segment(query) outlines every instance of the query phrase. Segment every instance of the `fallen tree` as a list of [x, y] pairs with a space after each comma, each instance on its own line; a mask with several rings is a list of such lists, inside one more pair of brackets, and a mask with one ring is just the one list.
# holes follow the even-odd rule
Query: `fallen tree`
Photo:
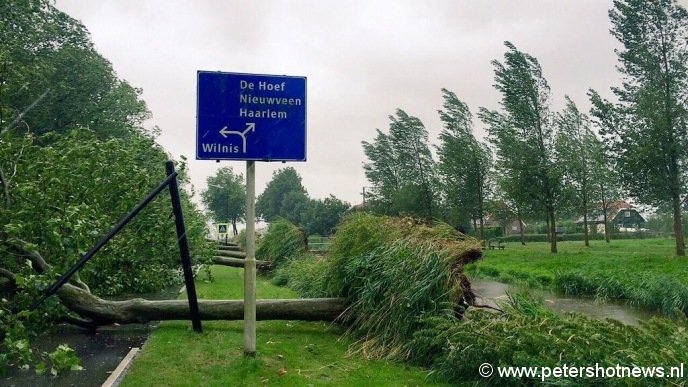
[[[142, 323], [160, 320], [190, 320], [189, 303], [185, 300], [160, 300], [152, 301], [139, 298], [120, 301], [114, 301], [104, 300], [70, 284], [66, 284], [56, 293], [64, 306], [81, 316], [88, 319], [95, 325]], [[320, 298], [316, 299], [292, 299], [256, 300], [256, 320], [262, 320], [335, 321], [346, 308], [346, 300], [342, 298]], [[244, 316], [244, 300], [198, 300], [199, 311], [201, 320], [242, 320]]]
[[246, 253], [241, 251], [220, 250], [215, 250], [215, 254], [219, 256], [223, 256], [233, 258], [240, 258], [242, 259], [246, 257]]
[[[85, 284], [73, 280], [61, 287], [56, 294], [62, 304], [77, 316], [68, 316], [65, 321], [84, 327], [93, 328], [114, 323], [125, 324], [164, 320], [190, 320], [189, 306], [187, 300], [160, 300], [152, 301], [139, 298], [120, 301], [105, 300], [92, 294]], [[347, 307], [346, 300], [342, 298], [317, 298], [307, 299], [257, 300], [256, 315], [257, 320], [293, 320], [316, 321], [335, 321]], [[243, 300], [198, 300], [200, 316], [202, 320], [243, 320]], [[50, 271], [51, 267], [38, 252], [28, 249], [26, 243], [19, 241], [8, 245], [17, 257], [30, 261], [33, 269], [40, 274]], [[13, 280], [13, 274], [4, 268], [1, 273], [8, 283]]]
[[[211, 260], [215, 264], [227, 266], [243, 268], [245, 264], [245, 259], [229, 258], [216, 256]], [[256, 268], [259, 270], [268, 270], [272, 268], [272, 263], [268, 261], [256, 260]]]

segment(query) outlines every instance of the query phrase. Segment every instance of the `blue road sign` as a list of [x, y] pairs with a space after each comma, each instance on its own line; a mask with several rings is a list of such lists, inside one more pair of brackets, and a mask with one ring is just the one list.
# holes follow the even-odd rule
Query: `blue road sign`
[[196, 160], [246, 160], [269, 161], [306, 161], [306, 77], [298, 77], [199, 71], [197, 82], [197, 123]]

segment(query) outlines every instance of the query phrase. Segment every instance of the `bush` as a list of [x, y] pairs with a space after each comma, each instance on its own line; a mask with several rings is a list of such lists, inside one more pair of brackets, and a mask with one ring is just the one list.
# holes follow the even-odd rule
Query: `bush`
[[246, 230], [244, 229], [238, 233], [238, 235], [233, 238], [233, 242], [235, 243], [243, 249], [245, 250], [246, 248]]
[[[610, 239], [614, 240], [631, 239], [642, 239], [649, 238], [666, 237], [666, 235], [660, 233], [652, 232], [623, 233], [615, 232], [610, 235]], [[584, 241], [584, 233], [567, 233], [563, 234], [557, 235], [557, 241]], [[548, 235], [546, 234], [524, 234], [524, 240], [526, 243], [531, 242], [549, 242]], [[502, 242], [520, 242], [521, 238], [520, 235], [508, 235], [510, 236], [501, 237]], [[604, 240], [605, 238], [604, 233], [588, 233], [588, 240]]]
[[[497, 314], [482, 310], [471, 311], [462, 321], [446, 318], [436, 318], [428, 321], [428, 326], [414, 334], [409, 346], [414, 347], [413, 362], [431, 367], [436, 374], [450, 381], [465, 383], [474, 382], [491, 385], [542, 385], [541, 378], [497, 378], [497, 371], [488, 379], [482, 378], [477, 371], [482, 363], [489, 363], [495, 367], [560, 367], [564, 365], [614, 367], [618, 365], [630, 367], [637, 366], [654, 367], [658, 365], [679, 365], [688, 361], [688, 353], [684, 349], [688, 339], [686, 319], [672, 321], [665, 319], [654, 319], [638, 327], [628, 326], [612, 320], [599, 321], [579, 314], [560, 316], [544, 308], [539, 301], [523, 294], [511, 295], [509, 302], [502, 305], [505, 313]], [[629, 385], [629, 379], [617, 378], [586, 377], [578, 379], [551, 378], [544, 383], [571, 385]], [[642, 380], [642, 385], [668, 385], [680, 381], [669, 379], [667, 369], [665, 378], [646, 378]]]
[[278, 218], [269, 224], [268, 230], [261, 240], [256, 250], [256, 259], [268, 261], [273, 263], [273, 267], [278, 267], [284, 265], [290, 258], [303, 255], [306, 251], [306, 240], [305, 233], [299, 228], [283, 218]]
[[332, 297], [333, 295], [328, 292], [328, 283], [327, 278], [324, 274], [330, 272], [332, 268], [332, 260], [312, 254], [306, 254], [302, 256], [293, 257], [283, 266], [275, 270], [272, 281], [275, 285], [286, 285], [298, 293], [302, 297], [307, 298]]

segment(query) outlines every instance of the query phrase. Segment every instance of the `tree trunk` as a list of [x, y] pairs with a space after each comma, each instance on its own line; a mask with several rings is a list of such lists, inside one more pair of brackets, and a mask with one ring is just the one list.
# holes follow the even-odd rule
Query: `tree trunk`
[[521, 243], [524, 247], [526, 245], [525, 241], [524, 232], [524, 223], [523, 223], [521, 214], [520, 209], [517, 208], [516, 211], [517, 220], [518, 220], [520, 228], [520, 237]]
[[[66, 284], [56, 292], [63, 305], [81, 316], [91, 319], [95, 325], [141, 323], [162, 320], [190, 320], [188, 300], [174, 300], [152, 301], [141, 299], [133, 299], [122, 301], [111, 301], [101, 299], [71, 284]], [[292, 320], [315, 321], [335, 321], [347, 307], [345, 298], [317, 298], [310, 299], [256, 300], [256, 320]], [[243, 300], [198, 300], [200, 317], [204, 320], [243, 320]]]
[[549, 210], [547, 213], [546, 220], [546, 224], [547, 236], [548, 242], [552, 243], [551, 221], [550, 223], [550, 221]]
[[549, 208], [548, 212], [550, 223], [551, 246], [551, 253], [557, 253], [557, 237], [556, 232], [555, 213], [553, 208]]
[[482, 235], [479, 235], [478, 232], [477, 221], [474, 217], [472, 220], [473, 225], [473, 229], [476, 237], [477, 239], [481, 239], [482, 241]]
[[[214, 256], [212, 260], [214, 264], [222, 265], [226, 266], [244, 268], [246, 262], [244, 259], [234, 258], [228, 258], [224, 257]], [[256, 260], [256, 268], [260, 270], [268, 270], [272, 267], [272, 263], [268, 261]]]
[[233, 244], [221, 244], [217, 246], [216, 250], [225, 251], [239, 252], [243, 252], [243, 251], [240, 246]]
[[584, 243], [586, 247], [589, 247], [589, 235], [587, 215], [588, 203], [588, 199], [587, 184], [583, 183], [582, 194], [583, 200], [582, 207], [583, 211], [584, 231]]
[[604, 227], [605, 239], [606, 243], [610, 243], [610, 239], [608, 227], [607, 210], [607, 205], [604, 187], [604, 183], [600, 183], [600, 188], [602, 196], [602, 201], [603, 223]]
[[589, 247], [589, 234], [588, 227], [587, 212], [584, 212], [583, 214], [584, 226], [584, 243], [586, 247]]
[[674, 198], [672, 199], [673, 213], [673, 224], [674, 232], [676, 243], [676, 256], [685, 256], [685, 241], [684, 239], [681, 215], [681, 200], [678, 195], [674, 195]]
[[[480, 234], [480, 239], [483, 240], [484, 238], [484, 223], [482, 215], [481, 214], [479, 221], [480, 228], [479, 226]], [[482, 214], [482, 211], [481, 212]]]

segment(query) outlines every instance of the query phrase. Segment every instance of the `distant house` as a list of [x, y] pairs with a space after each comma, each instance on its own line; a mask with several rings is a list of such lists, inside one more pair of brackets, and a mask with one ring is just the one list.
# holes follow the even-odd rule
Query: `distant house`
[[[624, 201], [608, 203], [607, 221], [610, 226], [619, 231], [637, 231], [645, 227], [646, 221], [638, 211], [630, 204]], [[604, 217], [602, 209], [596, 209], [588, 219], [588, 224], [590, 229], [595, 227], [598, 233], [604, 233]], [[583, 227], [583, 217], [580, 217], [576, 222], [578, 226]]]

